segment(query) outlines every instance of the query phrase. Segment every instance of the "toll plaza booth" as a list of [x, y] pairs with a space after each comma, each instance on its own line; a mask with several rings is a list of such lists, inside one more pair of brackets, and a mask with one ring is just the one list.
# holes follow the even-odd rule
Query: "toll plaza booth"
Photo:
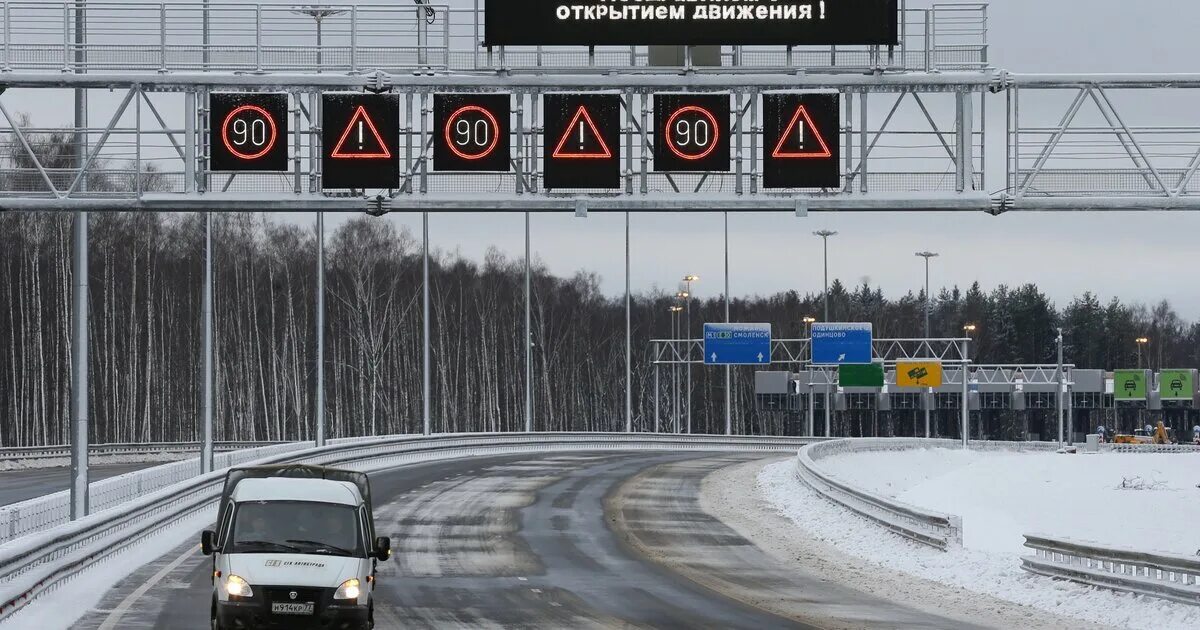
[[1154, 377], [1155, 386], [1152, 395], [1152, 400], [1161, 411], [1160, 418], [1173, 433], [1173, 437], [1180, 442], [1190, 442], [1192, 438], [1192, 428], [1200, 423], [1200, 414], [1197, 410], [1197, 400], [1200, 394], [1197, 390], [1197, 369], [1162, 369]]
[[1099, 426], [1104, 426], [1108, 429], [1108, 410], [1112, 408], [1112, 394], [1106, 391], [1105, 371], [1094, 369], [1078, 369], [1071, 372], [1071, 381], [1069, 425], [1073, 442], [1080, 443], [1086, 441], [1086, 435], [1094, 433]]

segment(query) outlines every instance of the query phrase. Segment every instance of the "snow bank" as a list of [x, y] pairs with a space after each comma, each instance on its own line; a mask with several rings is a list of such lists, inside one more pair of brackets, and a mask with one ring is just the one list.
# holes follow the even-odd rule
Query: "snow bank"
[[965, 547], [976, 550], [1020, 554], [1025, 552], [1023, 533], [1034, 533], [1117, 546], [1192, 555], [1200, 548], [1200, 539], [1195, 534], [1200, 515], [1200, 454], [1125, 454], [1067, 455], [1043, 452], [1012, 453], [968, 451], [953, 449], [927, 449], [907, 451], [844, 454], [821, 460], [818, 465], [828, 473], [844, 481], [920, 507], [962, 516]]
[[[773, 507], [813, 537], [842, 551], [890, 569], [968, 591], [1038, 608], [1055, 614], [1088, 622], [1124, 628], [1154, 630], [1194, 629], [1200, 626], [1200, 608], [1105, 590], [1033, 575], [1020, 569], [1019, 553], [979, 550], [970, 548], [941, 552], [895, 535], [814, 493], [795, 478], [793, 459], [766, 466], [758, 477], [758, 490]], [[897, 477], [890, 483], [903, 485]]]

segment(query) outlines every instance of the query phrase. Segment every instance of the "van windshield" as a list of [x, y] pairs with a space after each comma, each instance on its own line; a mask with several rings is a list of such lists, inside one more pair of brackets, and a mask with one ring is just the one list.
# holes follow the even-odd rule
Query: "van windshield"
[[234, 516], [233, 531], [226, 553], [289, 553], [316, 554], [360, 557], [364, 555], [357, 517], [357, 509], [351, 506], [325, 503], [291, 501], [239, 502]]

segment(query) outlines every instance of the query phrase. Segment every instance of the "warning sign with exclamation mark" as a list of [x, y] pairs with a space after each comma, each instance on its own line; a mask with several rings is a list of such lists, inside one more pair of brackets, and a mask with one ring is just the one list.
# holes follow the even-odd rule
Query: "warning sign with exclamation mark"
[[399, 96], [391, 94], [327, 93], [322, 95], [322, 135], [324, 147], [322, 165], [322, 187], [326, 189], [393, 189], [399, 187], [399, 162], [398, 158], [399, 126]]
[[543, 97], [545, 121], [544, 183], [547, 189], [614, 189], [620, 187], [620, 115], [621, 109], [620, 96], [613, 94], [548, 94]]
[[839, 189], [841, 185], [840, 140], [840, 101], [838, 93], [770, 93], [763, 96], [763, 186], [769, 189], [789, 188], [800, 189]]

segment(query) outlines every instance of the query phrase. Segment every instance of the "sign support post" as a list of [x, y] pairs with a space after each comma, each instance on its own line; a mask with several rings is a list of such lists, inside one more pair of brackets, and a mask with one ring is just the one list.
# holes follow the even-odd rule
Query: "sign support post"
[[[961, 424], [962, 422], [962, 448], [967, 449], [969, 445], [970, 430], [969, 423], [969, 364], [964, 362], [961, 369], [962, 377]], [[963, 340], [963, 357], [969, 357], [969, 340]]]

